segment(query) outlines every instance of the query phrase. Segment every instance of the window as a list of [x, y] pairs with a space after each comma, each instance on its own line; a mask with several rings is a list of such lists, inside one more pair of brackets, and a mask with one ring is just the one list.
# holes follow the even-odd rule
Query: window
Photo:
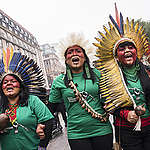
[[0, 49], [4, 48], [3, 47], [2, 40], [0, 38]]
[[1, 36], [5, 38], [7, 38], [6, 32], [2, 29], [1, 30]]
[[13, 37], [13, 42], [17, 44], [18, 44], [18, 40], [14, 35]]
[[7, 26], [8, 25], [4, 22], [2, 22], [2, 26], [6, 28]]
[[10, 21], [9, 24], [11, 27], [14, 27], [14, 25], [15, 27], [14, 22]]
[[7, 36], [10, 41], [13, 41], [12, 35], [9, 33], [7, 33]]
[[3, 16], [0, 12], [0, 19], [3, 19]]
[[9, 23], [9, 19], [6, 17], [4, 17], [6, 23]]
[[18, 41], [19, 46], [23, 46], [22, 42], [19, 38]]

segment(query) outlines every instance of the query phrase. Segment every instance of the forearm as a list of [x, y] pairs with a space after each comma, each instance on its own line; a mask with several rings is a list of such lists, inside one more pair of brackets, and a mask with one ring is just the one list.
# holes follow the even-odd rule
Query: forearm
[[44, 139], [40, 140], [40, 142], [39, 146], [42, 147], [47, 147], [48, 144], [50, 139], [51, 139], [52, 134], [52, 130], [53, 122], [54, 119], [50, 119], [50, 120], [40, 123], [44, 125], [45, 125], [44, 131], [45, 137]]
[[114, 116], [122, 118], [126, 120], [127, 120], [128, 114], [130, 110], [131, 112], [132, 108], [130, 107], [128, 108], [121, 108], [116, 110], [113, 114]]
[[58, 105], [61, 103], [53, 103], [49, 102], [48, 107], [49, 109], [52, 113], [53, 115], [55, 113], [58, 107]]

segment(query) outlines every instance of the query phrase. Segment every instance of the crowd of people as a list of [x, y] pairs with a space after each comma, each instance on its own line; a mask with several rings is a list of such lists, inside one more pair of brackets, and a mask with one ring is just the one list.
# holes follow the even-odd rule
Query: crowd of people
[[[41, 70], [33, 60], [19, 53], [14, 52], [12, 47], [7, 48], [7, 53], [3, 51], [3, 56], [0, 60], [0, 142], [2, 150], [45, 150], [52, 136], [52, 132], [56, 124], [62, 128], [59, 120], [58, 113], [61, 112], [67, 132], [68, 142], [71, 150], [110, 150], [115, 149], [113, 146], [114, 136], [115, 134], [115, 140], [118, 145], [118, 150], [149, 150], [150, 144], [150, 79], [149, 66], [143, 64], [143, 57], [145, 53], [149, 48], [148, 38], [138, 23], [135, 25], [133, 20], [124, 22], [122, 14], [118, 15], [116, 10], [116, 20], [110, 15], [109, 29], [104, 26], [105, 33], [99, 31], [100, 36], [96, 39], [98, 43], [91, 43], [85, 38], [83, 34], [76, 33], [72, 33], [60, 41], [59, 50], [64, 61], [66, 68], [65, 72], [56, 77], [53, 83], [48, 97], [45, 89], [43, 88], [44, 84], [44, 79]], [[97, 59], [92, 67], [89, 58], [91, 53], [95, 52]], [[110, 113], [113, 117], [114, 121], [112, 125], [109, 119]], [[114, 134], [112, 127], [114, 125]]]

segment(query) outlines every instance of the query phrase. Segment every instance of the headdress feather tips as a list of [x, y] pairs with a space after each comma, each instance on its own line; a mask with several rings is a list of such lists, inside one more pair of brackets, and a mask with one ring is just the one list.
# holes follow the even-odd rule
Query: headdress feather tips
[[137, 22], [134, 26], [134, 21], [133, 19], [130, 23], [128, 18], [127, 17], [126, 22], [124, 22], [122, 14], [120, 12], [120, 16], [119, 16], [116, 4], [115, 3], [116, 20], [110, 15], [109, 17], [111, 21], [111, 22], [107, 23], [109, 24], [109, 28], [104, 27], [105, 34], [104, 32], [103, 34], [99, 32], [101, 36], [100, 37], [102, 38], [97, 38], [95, 39], [99, 42], [97, 43], [92, 43], [97, 47], [96, 54], [97, 58], [98, 56], [97, 65], [96, 63], [97, 69], [101, 71], [102, 76], [100, 80], [100, 88], [102, 93], [102, 97], [106, 98], [106, 109], [108, 112], [112, 112], [118, 108], [121, 107], [133, 105], [134, 101], [127, 88], [125, 84], [123, 76], [116, 59], [116, 50], [119, 44], [126, 41], [133, 42], [137, 49], [137, 57], [140, 59], [147, 50], [149, 45], [147, 39], [146, 34], [144, 34], [144, 32], [143, 27], [139, 27], [139, 25]]
[[40, 88], [44, 86], [44, 80], [43, 76], [42, 71], [34, 60], [24, 55], [20, 55], [22, 54], [19, 52], [13, 52], [13, 48], [8, 46], [6, 50], [3, 49], [3, 54], [1, 59], [0, 60], [0, 81], [8, 74], [14, 74], [19, 77], [19, 78], [24, 84], [26, 86], [29, 88], [29, 93], [32, 94], [39, 96], [44, 93], [42, 93], [40, 92]]
[[93, 53], [93, 49], [96, 48], [87, 40], [82, 32], [81, 33], [77, 33], [74, 32], [70, 33], [65, 37], [66, 38], [61, 39], [59, 43], [57, 49], [58, 47], [58, 57], [59, 55], [61, 59], [64, 60], [64, 56], [65, 52], [68, 48], [72, 46], [77, 45], [81, 47], [85, 50], [88, 55], [89, 53], [89, 55]]

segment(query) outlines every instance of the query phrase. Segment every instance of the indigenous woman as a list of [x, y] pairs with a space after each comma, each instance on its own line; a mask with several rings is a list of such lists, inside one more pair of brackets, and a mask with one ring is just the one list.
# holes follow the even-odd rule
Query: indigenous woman
[[98, 84], [100, 76], [100, 72], [94, 68], [90, 68], [89, 59], [86, 53], [90, 48], [88, 41], [85, 40], [82, 34], [72, 33], [65, 40], [61, 42], [61, 46], [65, 59], [66, 69], [66, 73], [61, 75], [57, 77], [53, 83], [50, 93], [50, 98], [49, 100], [53, 109], [55, 112], [57, 105], [63, 98], [66, 109], [67, 115], [67, 127], [68, 139], [71, 150], [84, 150], [82, 149], [91, 150], [98, 150], [101, 148], [104, 150], [112, 150], [112, 130], [111, 125], [108, 119], [108, 117], [104, 110], [102, 105], [103, 101], [99, 96], [99, 86]]
[[[3, 52], [3, 58], [0, 62], [0, 80], [1, 78], [0, 87], [0, 99], [1, 103], [0, 110], [1, 115], [5, 115], [9, 119], [5, 119], [6, 126], [1, 129], [0, 137], [1, 149], [4, 150], [37, 150], [40, 143], [40, 138], [41, 137], [44, 140], [41, 140], [41, 149], [45, 149], [49, 141], [49, 136], [51, 133], [51, 123], [53, 116], [44, 103], [37, 97], [45, 93], [39, 93], [38, 90], [43, 84], [43, 75], [40, 73], [41, 71], [34, 61], [24, 56], [19, 53], [13, 53], [12, 49], [7, 48], [7, 53]], [[42, 125], [45, 132], [45, 134], [39, 134], [40, 136], [39, 138], [38, 134], [36, 132], [38, 125]], [[34, 92], [37, 96], [33, 95]]]
[[100, 83], [103, 92], [102, 97], [106, 98], [105, 107], [106, 111], [114, 114], [114, 122], [116, 134], [116, 139], [124, 150], [149, 150], [150, 144], [150, 113], [148, 105], [150, 98], [150, 79], [148, 75], [145, 67], [140, 60], [143, 55], [148, 49], [149, 44], [146, 36], [141, 26], [140, 28], [138, 23], [134, 25], [134, 21], [129, 22], [128, 17], [126, 23], [124, 23], [123, 18], [120, 12], [120, 19], [116, 9], [117, 23], [110, 14], [110, 18], [113, 24], [109, 23], [110, 29], [104, 28], [106, 32], [104, 35], [100, 32], [102, 39], [96, 38], [100, 42], [99, 44], [95, 43], [94, 45], [98, 47], [97, 52], [97, 56], [100, 58], [97, 62], [98, 69], [102, 72], [102, 79]]

